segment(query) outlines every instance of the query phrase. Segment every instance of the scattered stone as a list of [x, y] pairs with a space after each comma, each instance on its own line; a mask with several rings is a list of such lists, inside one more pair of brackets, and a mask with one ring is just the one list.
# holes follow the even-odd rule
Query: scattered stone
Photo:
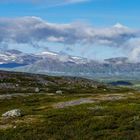
[[21, 117], [22, 115], [21, 110], [19, 109], [15, 109], [10, 111], [9, 111], [3, 114], [2, 113], [2, 117], [8, 118], [11, 117]]
[[15, 129], [18, 127], [16, 126], [12, 127]]
[[40, 90], [37, 86], [37, 88], [35, 88], [35, 92], [38, 93], [40, 92]]
[[97, 89], [97, 85], [93, 85], [90, 87]]
[[60, 94], [64, 93], [60, 90], [56, 91], [56, 94]]
[[16, 87], [20, 86], [18, 85], [20, 84], [16, 84]]
[[140, 118], [139, 116], [134, 116], [133, 119], [134, 121], [138, 121]]

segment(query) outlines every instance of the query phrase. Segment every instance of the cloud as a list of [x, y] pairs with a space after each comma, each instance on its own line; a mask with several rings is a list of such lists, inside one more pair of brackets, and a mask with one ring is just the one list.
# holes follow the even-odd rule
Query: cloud
[[87, 44], [99, 44], [111, 46], [118, 47], [123, 44], [127, 41], [133, 38], [140, 36], [140, 32], [136, 30], [133, 30], [123, 26], [121, 27], [116, 27], [116, 26], [108, 28], [95, 28], [89, 25], [88, 25], [81, 23], [60, 24], [50, 23], [41, 19], [42, 18], [34, 17], [23, 17], [21, 18], [16, 18], [12, 19], [6, 18], [1, 18], [0, 21], [0, 42], [8, 40], [10, 40], [14, 41], [18, 43], [27, 43], [37, 41], [45, 41], [62, 43], [67, 44], [74, 44], [78, 43]]
[[73, 4], [77, 3], [86, 2], [90, 0], [1, 0], [0, 3], [31, 3], [36, 4], [40, 3], [41, 4], [45, 4], [51, 6], [63, 5], [68, 4]]
[[140, 37], [136, 38], [134, 38], [130, 39], [128, 42], [127, 41], [125, 45], [128, 49], [128, 57], [130, 62], [136, 62], [134, 63], [140, 62]]
[[1, 18], [0, 21], [0, 47], [4, 46], [1, 44], [10, 44], [10, 42], [13, 42], [19, 44], [35, 44], [39, 42], [46, 42], [59, 43], [69, 45], [79, 44], [83, 45], [92, 46], [92, 47], [97, 46], [119, 47], [121, 47], [127, 50], [129, 49], [133, 57], [135, 56], [138, 57], [138, 53], [137, 55], [134, 50], [135, 48], [139, 48], [140, 44], [140, 30], [137, 30], [131, 29], [120, 24], [107, 28], [94, 28], [93, 26], [84, 24], [85, 23], [76, 23], [62, 24], [50, 23], [37, 17], [23, 17], [19, 18]]

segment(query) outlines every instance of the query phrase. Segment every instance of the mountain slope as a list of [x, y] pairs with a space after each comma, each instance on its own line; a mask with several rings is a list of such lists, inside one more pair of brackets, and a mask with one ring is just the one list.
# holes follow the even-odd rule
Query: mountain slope
[[8, 50], [4, 51], [1, 51], [0, 54], [0, 68], [12, 68], [22, 66], [31, 64], [39, 60], [40, 58], [37, 56], [32, 54], [28, 54], [21, 52], [17, 50]]
[[15, 70], [19, 71], [35, 73], [49, 74], [62, 75], [71, 75], [76, 76], [95, 77], [107, 77], [114, 76], [133, 77], [137, 77], [140, 73], [140, 63], [129, 63], [127, 60], [127, 58], [114, 58], [106, 60], [102, 63], [94, 61], [88, 61], [85, 63], [75, 63], [70, 61], [64, 62], [57, 59], [50, 59], [44, 58], [44, 59], [37, 62], [31, 65], [26, 66], [15, 69]]
[[21, 52], [14, 50], [10, 50], [5, 52], [1, 52], [0, 56], [0, 66], [1, 70], [3, 68], [9, 70], [23, 72], [35, 73], [40, 74], [62, 75], [71, 76], [81, 76], [93, 78], [98, 77], [96, 78], [105, 77], [116, 77], [114, 76], [121, 77], [127, 77], [138, 78], [140, 73], [140, 63], [135, 63], [129, 62], [129, 59], [125, 57], [121, 57], [106, 59], [102, 62], [98, 62], [93, 60], [89, 60], [84, 58], [71, 56], [70, 55], [62, 54], [47, 51], [39, 54], [25, 54]]

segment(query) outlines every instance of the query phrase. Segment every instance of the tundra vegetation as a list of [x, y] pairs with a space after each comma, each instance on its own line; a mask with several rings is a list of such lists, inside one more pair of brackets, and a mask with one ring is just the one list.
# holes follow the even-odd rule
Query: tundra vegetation
[[[116, 87], [98, 82], [81, 78], [71, 77], [56, 77], [40, 75], [34, 75], [30, 74], [5, 72], [1, 71], [0, 76], [0, 140], [69, 140], [140, 140], [140, 96], [139, 92], [135, 90], [128, 87]], [[22, 115], [10, 117], [5, 117], [5, 112], [14, 110], [22, 111]]]

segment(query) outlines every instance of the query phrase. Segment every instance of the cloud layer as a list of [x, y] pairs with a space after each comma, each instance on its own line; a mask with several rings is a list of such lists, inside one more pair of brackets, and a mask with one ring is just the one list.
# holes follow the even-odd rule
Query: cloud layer
[[135, 49], [139, 50], [138, 49], [140, 45], [140, 31], [131, 29], [128, 28], [119, 24], [117, 24], [114, 26], [107, 28], [95, 28], [92, 26], [81, 23], [59, 24], [50, 23], [41, 19], [42, 18], [34, 17], [24, 17], [20, 18], [16, 18], [12, 19], [6, 18], [1, 18], [0, 21], [0, 44], [3, 44], [3, 42], [7, 42], [7, 45], [9, 42], [13, 42], [21, 44], [33, 44], [37, 42], [47, 42], [60, 43], [68, 45], [77, 44], [85, 45], [100, 46], [121, 47], [129, 49], [133, 52], [133, 55], [140, 55], [135, 53]]
[[125, 44], [128, 40], [139, 37], [140, 35], [140, 31], [136, 30], [133, 30], [121, 25], [116, 25], [112, 27], [108, 28], [95, 28], [91, 26], [83, 24], [83, 23], [60, 24], [56, 24], [47, 22], [37, 17], [23, 17], [21, 18], [17, 18], [13, 19], [3, 18], [0, 19], [0, 42], [8, 40], [10, 40], [14, 41], [18, 43], [27, 43], [37, 41], [42, 41], [57, 42], [67, 44], [85, 43], [86, 44], [99, 44], [118, 47], [121, 45]]

